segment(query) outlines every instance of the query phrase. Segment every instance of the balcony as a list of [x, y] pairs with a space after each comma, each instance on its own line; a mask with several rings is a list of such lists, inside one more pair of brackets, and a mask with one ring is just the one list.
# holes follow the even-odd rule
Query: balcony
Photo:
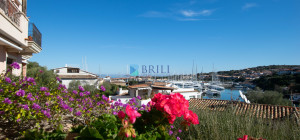
[[39, 53], [42, 49], [42, 35], [38, 29], [35, 25], [34, 23], [29, 23], [28, 34], [28, 44], [29, 50], [27, 51], [34, 53]]
[[28, 19], [25, 13], [23, 13], [21, 9], [22, 9], [21, 4], [18, 0], [0, 0], [0, 35], [8, 41], [22, 48], [26, 47], [28, 42], [24, 39], [28, 37]]
[[19, 27], [20, 25], [20, 19], [21, 15], [18, 13], [21, 13], [17, 6], [10, 0], [0, 0], [0, 9], [2, 9], [5, 15], [15, 24]]

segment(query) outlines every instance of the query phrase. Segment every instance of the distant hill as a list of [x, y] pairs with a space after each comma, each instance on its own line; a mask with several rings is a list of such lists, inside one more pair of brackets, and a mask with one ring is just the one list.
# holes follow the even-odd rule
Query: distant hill
[[277, 72], [281, 70], [290, 69], [300, 69], [300, 65], [270, 65], [268, 66], [260, 66], [249, 68], [244, 69], [240, 70], [236, 70], [224, 71], [219, 71], [218, 74], [223, 75], [233, 75], [239, 73], [250, 73], [254, 71], [255, 72], [262, 72], [268, 70], [273, 72]]

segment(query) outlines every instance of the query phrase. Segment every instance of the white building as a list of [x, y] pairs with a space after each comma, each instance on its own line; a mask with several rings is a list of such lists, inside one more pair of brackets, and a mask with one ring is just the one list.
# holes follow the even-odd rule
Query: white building
[[197, 91], [192, 87], [179, 87], [178, 88], [179, 84], [185, 84], [182, 82], [178, 82], [176, 83], [178, 86], [175, 85], [175, 83], [169, 83], [155, 82], [157, 83], [149, 84], [142, 84], [130, 86], [128, 86], [128, 94], [123, 95], [111, 96], [109, 98], [115, 101], [119, 100], [120, 99], [122, 103], [124, 103], [128, 102], [131, 98], [139, 96], [143, 99], [139, 102], [138, 103], [139, 105], [146, 104], [151, 101], [151, 99], [155, 94], [159, 93], [166, 94], [175, 93], [179, 93], [182, 95], [183, 95], [186, 100], [189, 100], [193, 98], [201, 98], [201, 96], [202, 92]]
[[0, 0], [0, 74], [6, 71], [8, 66], [14, 62], [16, 62], [22, 67], [18, 70], [13, 70], [12, 73], [17, 76], [21, 75], [26, 76], [27, 65], [27, 61], [31, 58], [33, 53], [38, 53], [42, 50], [41, 45], [42, 34], [40, 33], [38, 29], [33, 23], [29, 23], [29, 20], [27, 16], [27, 0]]
[[97, 86], [101, 83], [100, 82], [98, 78], [98, 75], [85, 71], [84, 71], [79, 68], [74, 67], [70, 67], [66, 66], [67, 67], [63, 67], [54, 69], [54, 74], [55, 72], [62, 81], [62, 84], [66, 85], [67, 89], [69, 87], [69, 83], [72, 81], [80, 81], [81, 85], [93, 85]]

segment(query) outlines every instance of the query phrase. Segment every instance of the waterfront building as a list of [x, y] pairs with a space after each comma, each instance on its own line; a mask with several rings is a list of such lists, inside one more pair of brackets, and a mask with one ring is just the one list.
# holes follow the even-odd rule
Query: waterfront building
[[94, 85], [98, 87], [101, 82], [101, 81], [98, 76], [98, 75], [82, 70], [79, 68], [66, 66], [64, 67], [53, 69], [54, 73], [56, 73], [61, 80], [64, 85], [68, 88], [71, 81], [80, 81], [81, 85]]
[[12, 72], [14, 75], [19, 76], [21, 75], [26, 76], [27, 65], [28, 61], [32, 56], [33, 53], [38, 53], [42, 50], [41, 45], [42, 47], [42, 34], [38, 29], [35, 24], [29, 22], [29, 18], [27, 16], [27, 0], [0, 0], [0, 74], [6, 71], [8, 66], [14, 62], [16, 62], [22, 67], [19, 69], [14, 69]]
[[117, 100], [121, 100], [123, 104], [124, 103], [128, 102], [131, 98], [140, 96], [143, 99], [139, 102], [138, 103], [139, 105], [143, 104], [147, 104], [155, 94], [159, 93], [166, 94], [175, 93], [179, 93], [184, 96], [184, 98], [188, 100], [192, 98], [201, 98], [201, 93], [203, 92], [196, 91], [192, 86], [188, 87], [184, 87], [184, 84], [188, 85], [187, 83], [183, 82], [176, 82], [177, 86], [179, 84], [177, 83], [183, 84], [183, 87], [176, 86], [175, 83], [157, 82], [153, 82], [149, 83], [149, 82], [145, 84], [140, 84], [136, 85], [128, 86], [128, 93], [122, 95], [122, 94], [115, 96], [110, 96], [109, 98], [116, 101]]

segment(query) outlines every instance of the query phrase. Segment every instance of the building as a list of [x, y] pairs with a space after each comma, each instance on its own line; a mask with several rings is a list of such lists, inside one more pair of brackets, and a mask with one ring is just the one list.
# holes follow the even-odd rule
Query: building
[[81, 85], [94, 85], [98, 87], [98, 86], [100, 83], [100, 78], [99, 80], [98, 75], [82, 70], [79, 68], [74, 67], [70, 67], [66, 66], [67, 67], [63, 67], [54, 69], [54, 74], [55, 72], [62, 81], [62, 84], [66, 85], [67, 89], [69, 87], [69, 83], [72, 81], [80, 81]]
[[38, 29], [35, 24], [29, 22], [27, 15], [27, 0], [0, 0], [0, 74], [6, 71], [8, 66], [14, 62], [17, 62], [22, 68], [18, 70], [13, 70], [12, 73], [17, 76], [21, 75], [26, 76], [27, 65], [27, 61], [31, 58], [33, 53], [38, 53], [42, 50], [41, 46], [42, 40], [42, 35]]
[[206, 99], [198, 99], [194, 98], [196, 99], [190, 99], [189, 102], [190, 108], [202, 110], [204, 109], [208, 110], [219, 111], [231, 110], [234, 114], [238, 115], [242, 115], [244, 116], [248, 115], [251, 117], [261, 118], [266, 119], [278, 119], [289, 118], [294, 115], [298, 118], [300, 117], [298, 112], [300, 111], [300, 107], [285, 106], [275, 105], [261, 104], [257, 104], [253, 103], [249, 104], [243, 102], [237, 101], [224, 100]]
[[[201, 98], [201, 96], [202, 92], [197, 91], [192, 87], [184, 87], [184, 84], [188, 85], [186, 84], [188, 83], [178, 82], [180, 83], [175, 83], [155, 82], [148, 82], [145, 84], [140, 84], [136, 85], [128, 86], [128, 93], [123, 95], [120, 94], [116, 96], [109, 96], [109, 98], [115, 101], [117, 100], [121, 100], [122, 103], [124, 103], [128, 102], [131, 98], [140, 96], [143, 99], [137, 103], [140, 105], [145, 104], [146, 104], [151, 101], [151, 97], [152, 99], [154, 95], [158, 93], [166, 94], [175, 93], [180, 93], [185, 99], [189, 100], [193, 98]], [[183, 87], [173, 86], [176, 84], [183, 84]]]
[[126, 86], [127, 84], [124, 80], [120, 79], [113, 79], [115, 80], [111, 80], [110, 83], [116, 85], [122, 86]]

